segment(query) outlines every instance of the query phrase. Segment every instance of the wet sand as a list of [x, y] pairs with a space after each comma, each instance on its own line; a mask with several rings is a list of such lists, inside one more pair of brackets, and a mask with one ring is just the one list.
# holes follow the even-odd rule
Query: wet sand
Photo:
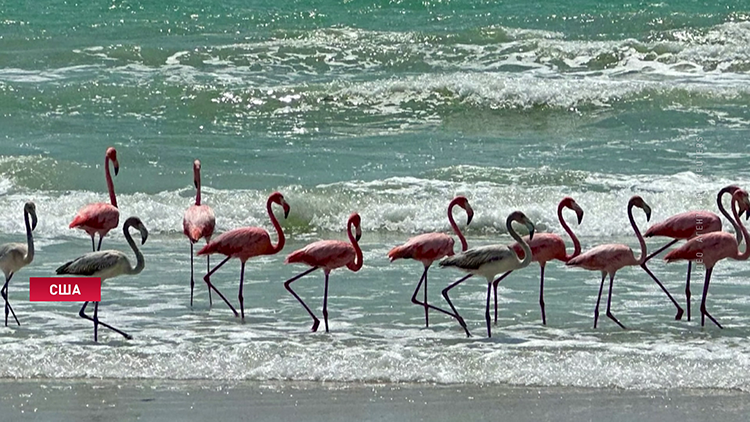
[[0, 421], [222, 421], [241, 420], [264, 421], [428, 421], [432, 422], [465, 420], [522, 421], [609, 421], [746, 421], [750, 405], [750, 394], [735, 391], [696, 390], [637, 391], [605, 389], [582, 389], [551, 387], [536, 388], [500, 386], [401, 384], [357, 384], [298, 382], [238, 382], [111, 380], [29, 380], [19, 381], [6, 380], [0, 382]]

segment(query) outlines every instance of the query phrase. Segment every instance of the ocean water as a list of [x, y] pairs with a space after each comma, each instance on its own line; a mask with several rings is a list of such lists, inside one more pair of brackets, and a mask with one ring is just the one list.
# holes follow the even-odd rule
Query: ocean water
[[[386, 251], [418, 233], [449, 230], [445, 206], [455, 194], [467, 195], [476, 213], [465, 233], [471, 246], [510, 242], [504, 218], [515, 209], [525, 212], [542, 232], [562, 233], [554, 211], [562, 196], [572, 195], [586, 212], [580, 227], [568, 216], [585, 249], [603, 243], [622, 242], [638, 248], [624, 208], [630, 196], [639, 193], [654, 210], [650, 223], [636, 211], [640, 229], [684, 210], [716, 210], [715, 193], [730, 182], [750, 188], [748, 128], [750, 119], [750, 17], [741, 1], [594, 2], [396, 1], [336, 1], [74, 2], [42, 1], [0, 6], [0, 242], [24, 241], [23, 202], [37, 202], [36, 259], [10, 282], [10, 299], [22, 325], [0, 328], [0, 378], [264, 380], [502, 384], [523, 386], [612, 387], [631, 389], [704, 388], [750, 390], [750, 282], [747, 262], [720, 262], [714, 272], [707, 306], [726, 328], [674, 320], [675, 309], [639, 267], [620, 270], [615, 281], [612, 312], [629, 328], [623, 331], [601, 314], [599, 329], [592, 329], [599, 274], [549, 263], [546, 274], [547, 327], [541, 324], [538, 306], [538, 264], [517, 272], [501, 283], [499, 320], [491, 339], [484, 338], [485, 281], [474, 277], [451, 293], [474, 336], [468, 339], [454, 319], [433, 312], [425, 330], [423, 309], [409, 303], [422, 266], [412, 261], [387, 262]], [[28, 276], [52, 276], [57, 266], [90, 250], [88, 236], [67, 226], [80, 206], [107, 198], [103, 167], [106, 147], [117, 147], [121, 173], [113, 179], [122, 217], [140, 216], [149, 230], [143, 274], [106, 281], [99, 317], [135, 336], [129, 341], [103, 329], [98, 345], [92, 342], [92, 326], [77, 315], [80, 304], [28, 302]], [[203, 199], [217, 215], [217, 233], [252, 224], [271, 229], [264, 200], [273, 190], [282, 191], [292, 208], [283, 224], [288, 243], [280, 254], [247, 261], [244, 324], [217, 300], [209, 309], [205, 286], [197, 279], [195, 306], [189, 307], [189, 244], [181, 229], [182, 214], [193, 201], [192, 160], [202, 160]], [[306, 267], [282, 264], [287, 254], [317, 239], [345, 239], [344, 224], [352, 210], [362, 214], [364, 266], [358, 273], [338, 269], [331, 274], [329, 305], [331, 334], [309, 332], [311, 320], [282, 284]], [[654, 260], [649, 265], [682, 304], [685, 265]], [[240, 263], [227, 263], [211, 280], [236, 306]], [[319, 316], [323, 291], [322, 273], [314, 273], [294, 285]], [[429, 272], [430, 302], [446, 307], [438, 291], [463, 274], [436, 266]], [[129, 252], [120, 228], [104, 239], [104, 246]], [[703, 269], [693, 272], [693, 314], [698, 315]], [[661, 246], [665, 240], [652, 239], [649, 248]]]

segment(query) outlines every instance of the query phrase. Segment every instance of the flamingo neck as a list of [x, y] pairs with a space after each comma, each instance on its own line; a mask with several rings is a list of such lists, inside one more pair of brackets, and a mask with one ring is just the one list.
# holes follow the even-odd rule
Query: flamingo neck
[[196, 184], [196, 194], [195, 205], [200, 206], [201, 204], [201, 184], [199, 175], [197, 175], [195, 180]]
[[110, 160], [108, 156], [105, 156], [105, 175], [108, 191], [110, 198], [111, 205], [112, 205], [116, 208], [118, 207], [114, 189], [112, 177], [110, 172], [110, 168], [109, 166]]
[[521, 247], [524, 253], [524, 259], [520, 260], [516, 257], [519, 263], [519, 269], [527, 266], [531, 263], [532, 259], [532, 253], [529, 245], [526, 240], [519, 235], [515, 230], [512, 225], [513, 220], [509, 217], [506, 221], [506, 227], [508, 231], [511, 236]]
[[736, 221], [730, 215], [728, 211], [724, 208], [722, 199], [723, 199], [724, 194], [733, 192], [731, 191], [737, 188], [734, 186], [728, 186], [720, 190], [717, 196], [717, 204], [721, 214], [731, 223], [735, 232], [736, 240], [739, 246], [742, 242], [743, 235]]
[[739, 230], [744, 238], [746, 244], [745, 251], [742, 253], [739, 252], [740, 242], [737, 242], [737, 257], [734, 259], [741, 260], [747, 260], [750, 256], [750, 235], [745, 227], [742, 222], [738, 214], [736, 200], [733, 198], [731, 206], [732, 210], [733, 216], [736, 221], [737, 226], [739, 226]]
[[348, 237], [355, 251], [355, 258], [354, 262], [347, 263], [347, 268], [352, 271], [356, 272], [360, 270], [363, 264], [363, 254], [361, 248], [360, 248], [356, 239], [352, 232], [352, 228], [353, 224], [349, 221], [348, 228]]
[[629, 203], [628, 208], [628, 214], [629, 220], [639, 242], [641, 249], [641, 253], [637, 261], [638, 265], [642, 265], [645, 261], [647, 256], [647, 246], [645, 241], [634, 219], [632, 211], [633, 205]]
[[562, 202], [558, 206], [557, 213], [559, 221], [564, 230], [569, 236], [572, 240], [574, 245], [574, 250], [573, 254], [569, 255], [566, 253], [564, 260], [566, 262], [571, 259], [577, 256], [581, 253], [581, 245], [577, 237], [567, 223], [563, 217], [562, 213], [564, 206]]
[[136, 244], [131, 235], [129, 231], [131, 224], [125, 224], [123, 228], [124, 235], [127, 242], [133, 251], [136, 257], [136, 266], [132, 268], [128, 266], [126, 273], [129, 274], [139, 274], [145, 267], [145, 261], [143, 255]]
[[451, 227], [458, 237], [461, 243], [462, 247], [462, 251], [466, 251], [468, 249], [468, 245], [466, 240], [463, 234], [456, 223], [453, 217], [453, 212], [452, 214], [453, 209], [457, 204], [457, 199], [453, 199], [449, 205], [448, 210], [448, 217]]
[[29, 213], [25, 210], [24, 215], [27, 238], [27, 253], [23, 260], [24, 264], [29, 265], [27, 264], [31, 263], [34, 257], [34, 245], [32, 231], [31, 226], [29, 220]]
[[272, 210], [272, 201], [269, 199], [267, 202], [267, 211], [274, 227], [277, 233], [278, 239], [277, 243], [271, 247], [269, 254], [275, 254], [281, 251], [285, 244], [285, 237], [281, 227], [279, 223]]

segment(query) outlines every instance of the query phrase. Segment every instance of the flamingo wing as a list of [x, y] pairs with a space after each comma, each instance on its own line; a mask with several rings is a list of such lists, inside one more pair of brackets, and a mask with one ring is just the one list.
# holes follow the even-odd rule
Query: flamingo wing
[[296, 251], [287, 256], [285, 263], [293, 263], [297, 262], [304, 263], [311, 266], [332, 269], [341, 267], [346, 265], [354, 260], [356, 254], [352, 245], [346, 242], [333, 240], [323, 240], [307, 245], [306, 247]]
[[217, 253], [232, 257], [247, 258], [267, 253], [272, 248], [269, 235], [267, 231], [259, 227], [243, 227], [223, 233], [217, 237], [198, 251], [198, 255]]
[[501, 261], [511, 258], [516, 258], [515, 253], [508, 247], [504, 245], [491, 245], [472, 248], [467, 250], [445, 258], [439, 262], [440, 267], [453, 266], [466, 270], [477, 270], [481, 267], [492, 262]]
[[670, 237], [676, 239], [689, 239], [699, 233], [705, 233], [722, 230], [721, 221], [716, 214], [705, 211], [690, 211], [677, 214], [665, 220], [650, 227], [645, 233], [645, 237], [661, 236]]
[[61, 266], [56, 269], [56, 274], [68, 274], [75, 275], [94, 276], [115, 268], [123, 259], [128, 260], [122, 252], [114, 250], [107, 250], [88, 253], [81, 256]]
[[84, 229], [89, 228], [107, 230], [115, 229], [119, 223], [119, 210], [110, 204], [104, 203], [94, 203], [81, 208], [69, 226], [69, 228], [74, 228], [78, 227]]
[[197, 242], [200, 238], [210, 238], [213, 234], [215, 227], [215, 216], [213, 211], [209, 206], [203, 205], [193, 205], [186, 210], [183, 220], [183, 232], [193, 243]]
[[410, 238], [405, 244], [392, 248], [388, 253], [388, 255], [391, 261], [398, 259], [410, 259], [434, 261], [443, 257], [453, 255], [454, 244], [455, 242], [451, 237], [443, 233], [427, 233]]

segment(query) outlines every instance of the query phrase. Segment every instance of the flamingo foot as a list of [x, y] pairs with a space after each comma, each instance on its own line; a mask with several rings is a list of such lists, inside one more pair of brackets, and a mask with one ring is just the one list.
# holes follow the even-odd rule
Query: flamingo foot
[[311, 332], [316, 332], [318, 329], [320, 322], [320, 320], [316, 318], [314, 321], [313, 326], [312, 324]]
[[626, 328], [623, 324], [619, 322], [615, 316], [610, 312], [607, 312], [606, 315], [609, 318], [613, 321], [619, 326], [623, 329], [627, 329]]
[[682, 308], [678, 308], [677, 315], [676, 313], [675, 320], [681, 320], [683, 315], [684, 311]]

